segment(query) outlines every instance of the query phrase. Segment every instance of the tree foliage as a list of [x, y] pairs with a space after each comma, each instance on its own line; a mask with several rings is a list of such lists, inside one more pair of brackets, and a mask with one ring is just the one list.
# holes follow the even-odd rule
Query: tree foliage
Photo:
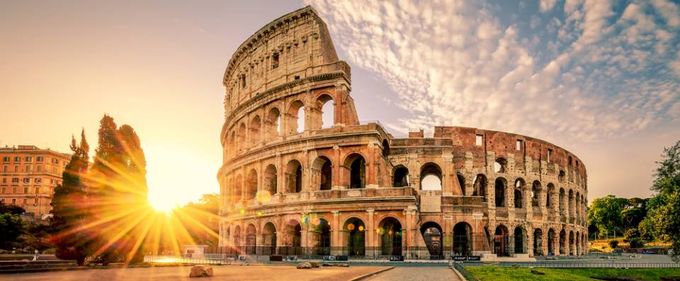
[[658, 166], [656, 172], [656, 176], [651, 189], [657, 193], [651, 201], [649, 213], [642, 223], [648, 231], [657, 238], [672, 242], [673, 256], [676, 261], [680, 261], [680, 140], [672, 146], [664, 149], [661, 161], [657, 162]]
[[0, 215], [0, 248], [10, 249], [15, 245], [18, 240], [19, 236], [23, 233], [24, 229], [24, 225], [21, 218], [19, 214], [8, 212], [2, 212]]

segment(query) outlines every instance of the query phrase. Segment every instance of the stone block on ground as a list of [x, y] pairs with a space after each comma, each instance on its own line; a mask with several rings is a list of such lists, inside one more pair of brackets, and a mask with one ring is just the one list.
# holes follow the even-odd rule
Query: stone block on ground
[[213, 276], [213, 271], [212, 267], [199, 265], [196, 265], [191, 268], [190, 276], [188, 277], [209, 277]]
[[302, 262], [297, 265], [297, 269], [310, 269], [312, 268], [312, 264], [309, 262]]

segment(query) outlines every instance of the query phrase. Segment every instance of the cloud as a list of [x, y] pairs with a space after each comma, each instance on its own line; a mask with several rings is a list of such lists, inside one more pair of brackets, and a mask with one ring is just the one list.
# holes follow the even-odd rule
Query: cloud
[[[537, 14], [520, 15], [508, 21], [504, 14], [514, 12], [498, 8], [492, 3], [468, 1], [444, 2], [367, 2], [319, 0], [309, 1], [328, 23], [336, 44], [350, 64], [372, 71], [383, 77], [394, 92], [394, 104], [409, 113], [398, 120], [387, 120], [388, 128], [431, 128], [436, 125], [469, 126], [522, 133], [551, 140], [594, 141], [604, 138], [619, 137], [665, 122], [672, 122], [678, 119], [680, 79], [676, 76], [680, 70], [680, 55], [676, 55], [678, 35], [670, 24], [656, 25], [654, 19], [669, 16], [662, 13], [645, 13], [653, 4], [631, 4], [617, 14], [607, 0], [566, 1], [561, 15]], [[541, 9], [553, 10], [555, 3], [542, 4]], [[537, 22], [546, 23], [533, 30]]]
[[553, 9], [557, 2], [556, 0], [540, 0], [539, 4], [539, 8], [541, 12], [545, 12], [549, 11]]

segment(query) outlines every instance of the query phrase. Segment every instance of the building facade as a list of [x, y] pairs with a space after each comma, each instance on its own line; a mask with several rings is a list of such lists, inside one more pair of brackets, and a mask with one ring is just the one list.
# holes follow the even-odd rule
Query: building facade
[[70, 155], [36, 147], [31, 145], [20, 145], [16, 147], [8, 147], [0, 148], [0, 202], [9, 205], [15, 205], [23, 208], [36, 219], [44, 219], [51, 211], [50, 203], [56, 186], [61, 183], [63, 170], [70, 159]]
[[426, 137], [422, 131], [411, 132], [407, 138], [395, 138], [378, 123], [360, 124], [351, 94], [351, 76], [349, 64], [339, 60], [326, 25], [312, 8], [306, 7], [283, 16], [266, 25], [241, 44], [228, 63], [223, 82], [226, 88], [225, 103], [225, 122], [221, 132], [223, 164], [218, 172], [221, 198], [220, 245], [229, 251], [251, 255], [339, 255], [357, 258], [386, 258], [397, 256], [413, 259], [448, 258], [452, 256], [506, 256], [583, 255], [587, 249], [587, 226], [586, 222], [587, 180], [586, 168], [577, 156], [551, 143], [523, 135], [463, 127], [435, 127], [433, 137]]

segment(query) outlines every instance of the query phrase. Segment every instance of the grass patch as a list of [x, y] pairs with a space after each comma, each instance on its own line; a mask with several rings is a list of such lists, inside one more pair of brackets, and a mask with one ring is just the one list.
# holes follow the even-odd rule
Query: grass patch
[[664, 269], [601, 269], [595, 268], [573, 269], [535, 268], [534, 269], [517, 267], [480, 266], [465, 267], [475, 277], [480, 281], [517, 280], [525, 281], [530, 280], [554, 280], [558, 281], [562, 280], [567, 281], [597, 280], [590, 277], [624, 277], [633, 278], [641, 280], [650, 280], [658, 281], [661, 277], [680, 276], [680, 268]]

